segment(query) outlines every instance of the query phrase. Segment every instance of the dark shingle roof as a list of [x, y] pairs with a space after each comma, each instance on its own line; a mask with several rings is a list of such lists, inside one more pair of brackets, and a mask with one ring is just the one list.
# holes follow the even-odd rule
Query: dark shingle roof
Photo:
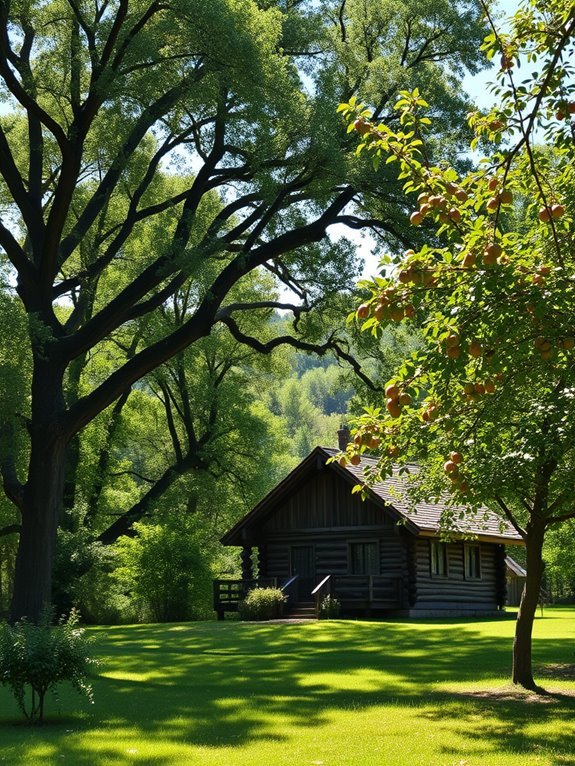
[[[404, 518], [416, 526], [420, 533], [438, 534], [440, 529], [440, 519], [447, 506], [441, 502], [434, 503], [418, 502], [415, 509], [402, 497], [406, 480], [405, 476], [395, 472], [392, 477], [371, 486], [372, 494], [392, 507]], [[501, 538], [501, 542], [510, 543], [522, 542], [522, 538], [512, 526], [500, 516], [486, 508], [482, 508], [477, 514], [471, 515], [464, 504], [450, 507], [456, 520], [457, 527], [456, 531], [462, 534], [475, 535], [479, 538]], [[353, 466], [348, 463], [343, 470], [354, 476], [358, 483], [365, 483], [363, 472], [365, 468], [375, 467], [377, 459], [363, 456], [360, 466]], [[332, 457], [339, 452], [335, 449], [321, 447], [322, 451]], [[417, 466], [407, 466], [412, 473], [418, 470]], [[464, 515], [458, 518], [460, 512]]]
[[[396, 473], [394, 476], [370, 487], [370, 494], [374, 501], [394, 513], [399, 521], [404, 521], [407, 529], [416, 536], [438, 536], [440, 531], [440, 518], [446, 507], [445, 503], [428, 503], [420, 502], [414, 510], [402, 496], [402, 491], [405, 487], [405, 477]], [[318, 462], [323, 466], [329, 458], [338, 454], [338, 450], [330, 448], [316, 447], [296, 468], [255, 506], [253, 510], [236, 523], [220, 540], [225, 545], [237, 545], [242, 544], [243, 535], [274, 511], [282, 500], [297, 488], [301, 481], [313, 471]], [[509, 544], [522, 544], [522, 538], [506, 521], [502, 521], [501, 517], [484, 508], [476, 516], [470, 516], [465, 505], [452, 508], [457, 518], [459, 511], [464, 512], [462, 519], [457, 519], [457, 531], [462, 535], [474, 535], [480, 540]], [[364, 467], [374, 467], [377, 461], [373, 458], [362, 457], [362, 463], [356, 467], [348, 463], [344, 468], [336, 462], [330, 463], [327, 467], [347, 479], [351, 486], [357, 483], [365, 483], [363, 472]], [[417, 466], [410, 466], [413, 471], [417, 471]]]

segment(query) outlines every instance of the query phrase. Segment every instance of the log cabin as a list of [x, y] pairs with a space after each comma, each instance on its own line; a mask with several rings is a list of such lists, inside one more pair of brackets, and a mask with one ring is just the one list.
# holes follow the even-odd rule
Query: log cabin
[[288, 615], [317, 616], [321, 602], [328, 594], [340, 602], [343, 615], [457, 616], [486, 616], [503, 611], [506, 598], [506, 546], [524, 544], [517, 532], [497, 515], [485, 509], [475, 516], [464, 515], [448, 542], [440, 536], [440, 521], [445, 505], [420, 502], [414, 510], [402, 497], [401, 488], [406, 478], [398, 475], [371, 487], [365, 500], [351, 488], [364, 483], [363, 468], [375, 465], [375, 459], [363, 457], [359, 467], [330, 460], [339, 450], [317, 446], [303, 461], [220, 540], [226, 546], [241, 546], [242, 579], [214, 581], [214, 609], [222, 620], [226, 611], [237, 611], [237, 604], [252, 587], [276, 586], [285, 590]]

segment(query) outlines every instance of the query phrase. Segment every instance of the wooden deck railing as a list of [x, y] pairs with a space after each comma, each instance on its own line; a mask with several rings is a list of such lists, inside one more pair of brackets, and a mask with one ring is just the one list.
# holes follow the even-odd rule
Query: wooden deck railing
[[[350, 611], [368, 611], [382, 609], [400, 609], [403, 605], [402, 578], [383, 575], [326, 575], [310, 593], [315, 602], [316, 612], [319, 616], [320, 605], [325, 596], [330, 595], [338, 600], [341, 604], [343, 612]], [[239, 601], [243, 600], [249, 591], [257, 587], [281, 587], [286, 593], [292, 595], [290, 601], [294, 600], [295, 593], [291, 594], [296, 581], [296, 576], [279, 585], [278, 578], [262, 578], [251, 580], [214, 580], [214, 608], [218, 615], [218, 619], [223, 619], [224, 613], [236, 611]]]
[[213, 581], [213, 605], [219, 619], [223, 619], [225, 611], [232, 612], [237, 611], [238, 603], [244, 599], [249, 591], [255, 588], [272, 587], [278, 587], [278, 578], [257, 578], [259, 579], [245, 580], [219, 579]]

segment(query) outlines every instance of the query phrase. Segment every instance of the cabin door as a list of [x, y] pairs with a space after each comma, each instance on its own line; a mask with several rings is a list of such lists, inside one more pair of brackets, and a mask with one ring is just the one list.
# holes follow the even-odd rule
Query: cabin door
[[301, 602], [312, 600], [311, 593], [316, 584], [315, 563], [315, 554], [313, 546], [293, 546], [291, 549], [291, 575], [299, 575], [296, 582], [297, 590], [297, 600]]

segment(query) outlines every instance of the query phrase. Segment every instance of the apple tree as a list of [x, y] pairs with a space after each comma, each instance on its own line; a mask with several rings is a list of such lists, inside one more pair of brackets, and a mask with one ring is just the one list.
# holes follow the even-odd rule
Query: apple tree
[[353, 101], [339, 106], [362, 139], [357, 151], [370, 153], [376, 165], [383, 161], [397, 166], [406, 191], [417, 199], [410, 216], [412, 225], [427, 233], [427, 245], [383, 260], [381, 275], [363, 283], [367, 298], [354, 315], [364, 330], [377, 334], [389, 323], [412, 321], [421, 326], [425, 345], [406, 360], [386, 386], [386, 401], [358, 418], [354, 442], [340, 459], [358, 461], [364, 451], [379, 454], [378, 476], [390, 475], [393, 462], [417, 461], [426, 467], [412, 483], [413, 496], [449, 497], [444, 529], [455, 530], [466, 513], [480, 514], [485, 505], [494, 509], [521, 534], [526, 546], [527, 580], [520, 605], [513, 648], [512, 682], [537, 691], [532, 669], [531, 636], [544, 568], [542, 550], [546, 531], [575, 516], [575, 315], [575, 234], [573, 214], [575, 199], [575, 8], [557, 0], [530, 0], [514, 15], [509, 32], [500, 32], [484, 7], [492, 29], [482, 49], [499, 64], [495, 89], [498, 105], [488, 113], [472, 112], [467, 117], [474, 134], [472, 149], [486, 154], [472, 171], [462, 176], [447, 164], [437, 160], [428, 105], [417, 90], [403, 93], [396, 105], [398, 122], [394, 129], [371, 119], [371, 110]]

